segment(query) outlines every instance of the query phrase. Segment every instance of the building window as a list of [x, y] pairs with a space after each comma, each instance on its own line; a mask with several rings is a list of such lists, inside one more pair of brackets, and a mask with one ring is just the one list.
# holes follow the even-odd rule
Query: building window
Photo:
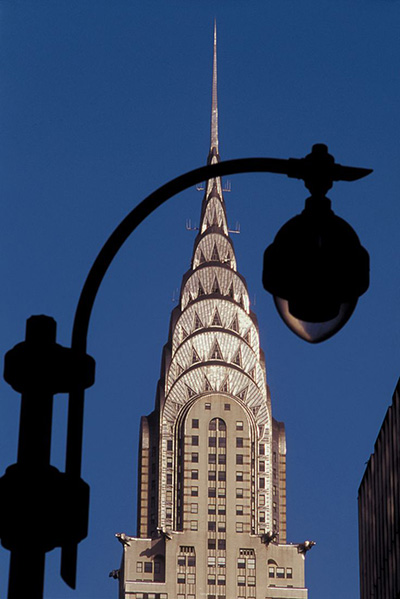
[[217, 584], [220, 586], [224, 586], [226, 583], [225, 575], [221, 575], [219, 574], [217, 578]]
[[223, 567], [223, 569], [226, 565], [226, 558], [224, 557], [218, 557], [218, 567]]
[[192, 460], [192, 462], [198, 462], [199, 460], [199, 454], [196, 452], [192, 452], [191, 456]]
[[221, 437], [218, 439], [218, 443], [219, 447], [226, 447], [226, 437]]
[[208, 567], [215, 567], [216, 563], [216, 557], [214, 556], [208, 556]]
[[198, 487], [196, 486], [192, 486], [191, 489], [191, 496], [196, 496], [197, 498], [198, 494]]
[[292, 568], [287, 568], [286, 571], [286, 577], [291, 579], [292, 577]]
[[236, 474], [236, 481], [242, 482], [243, 480], [243, 472], [241, 471], [237, 471]]
[[218, 525], [218, 532], [225, 532], [226, 530], [226, 526], [225, 522], [219, 522]]
[[255, 558], [248, 558], [247, 563], [248, 570], [249, 569], [255, 569]]
[[238, 568], [241, 569], [245, 569], [246, 565], [246, 561], [245, 558], [238, 558], [237, 565]]
[[260, 461], [259, 464], [259, 470], [262, 472], [266, 471], [265, 470], [265, 463], [264, 461]]
[[259, 498], [259, 505], [261, 506], [265, 506], [265, 495], [260, 495]]
[[167, 468], [172, 468], [173, 464], [172, 457], [167, 457]]
[[159, 561], [155, 561], [154, 564], [154, 573], [160, 573], [161, 569], [161, 565]]
[[196, 557], [194, 556], [188, 556], [187, 563], [189, 568], [190, 567], [195, 567], [196, 565]]
[[179, 566], [185, 566], [186, 564], [186, 557], [184, 556], [178, 556], [178, 561], [177, 559], [178, 565]]
[[143, 563], [138, 561], [136, 564], [136, 571], [137, 573], [141, 573], [143, 570]]
[[198, 511], [198, 505], [197, 503], [193, 503], [191, 504], [190, 505], [190, 512], [192, 513], [196, 513], [197, 515]]
[[224, 406], [224, 410], [226, 411], [230, 411], [231, 407], [229, 403], [225, 403]]
[[268, 575], [270, 578], [274, 578], [275, 576], [275, 568], [273, 566], [269, 566], [268, 569]]
[[216, 522], [214, 521], [209, 521], [208, 524], [208, 531], [211, 532], [215, 532], [216, 530]]
[[192, 428], [194, 428], [198, 429], [199, 427], [199, 419], [192, 419]]
[[208, 514], [215, 514], [216, 512], [216, 505], [214, 504], [209, 504], [208, 507]]
[[256, 584], [256, 580], [255, 576], [248, 576], [247, 580], [248, 586], [255, 586]]
[[207, 584], [212, 586], [216, 584], [216, 579], [215, 575], [211, 574], [209, 574], [207, 578]]
[[153, 566], [152, 562], [145, 562], [144, 565], [144, 572], [147, 573], [151, 573], [153, 569], [152, 566]]
[[243, 515], [243, 505], [236, 505], [236, 515]]
[[217, 422], [215, 418], [211, 420], [210, 419], [209, 426], [209, 430], [217, 430]]
[[241, 437], [237, 437], [236, 440], [236, 447], [241, 448], [243, 447], [243, 438]]
[[187, 583], [190, 584], [195, 584], [195, 574], [193, 573], [188, 573], [187, 576]]
[[243, 488], [237, 488], [236, 491], [236, 497], [238, 498], [242, 498], [243, 496]]
[[211, 464], [216, 464], [216, 454], [214, 453], [209, 453], [208, 456], [208, 463]]
[[225, 550], [226, 548], [226, 540], [224, 539], [218, 539], [218, 550]]
[[168, 451], [172, 451], [173, 447], [173, 443], [172, 440], [167, 440], [167, 449]]
[[208, 497], [216, 497], [216, 488], [214, 487], [209, 487], [208, 490]]
[[209, 447], [216, 447], [216, 443], [217, 439], [216, 437], [210, 436], [208, 442]]
[[236, 421], [236, 430], [241, 431], [243, 430], [244, 426], [243, 421]]
[[245, 576], [241, 575], [240, 575], [238, 576], [237, 577], [237, 582], [238, 586], [245, 586]]
[[208, 480], [211, 481], [215, 481], [216, 479], [216, 472], [215, 470], [212, 470], [208, 471]]
[[172, 484], [172, 474], [167, 474], [167, 484]]
[[207, 402], [206, 404], [205, 402], [205, 409], [207, 410], [211, 410], [211, 403]]
[[276, 570], [276, 577], [279, 578], [284, 578], [285, 573], [285, 569], [281, 567], [277, 567]]
[[224, 453], [220, 453], [222, 454], [218, 454], [218, 463], [221, 464], [226, 464], [226, 454]]
[[216, 549], [216, 539], [208, 539], [208, 549], [212, 549], [210, 550]]
[[237, 522], [236, 525], [236, 532], [238, 532], [242, 533], [243, 531], [243, 523], [241, 522]]
[[226, 507], [223, 505], [219, 505], [218, 508], [218, 514], [221, 515], [225, 515], [226, 513]]
[[192, 443], [191, 441], [192, 446], [198, 446], [199, 444], [199, 436], [197, 435], [192, 435]]
[[261, 455], [265, 455], [265, 446], [264, 444], [260, 444], [259, 447], [259, 454]]
[[226, 481], [226, 472], [224, 469], [223, 471], [219, 471], [218, 474], [218, 480], [221, 481]]
[[199, 471], [197, 470], [192, 470], [191, 473], [191, 479], [198, 479], [199, 477], [198, 478]]
[[223, 487], [219, 487], [218, 490], [218, 497], [225, 497], [226, 495], [226, 489]]
[[177, 578], [177, 583], [180, 584], [185, 584], [185, 574], [183, 573], [178, 573]]
[[243, 463], [243, 454], [236, 454], [236, 464], [238, 465], [242, 465]]
[[259, 488], [264, 489], [265, 487], [265, 478], [261, 477], [259, 479]]
[[259, 521], [260, 523], [264, 523], [265, 521], [265, 513], [263, 512], [262, 511], [259, 515]]

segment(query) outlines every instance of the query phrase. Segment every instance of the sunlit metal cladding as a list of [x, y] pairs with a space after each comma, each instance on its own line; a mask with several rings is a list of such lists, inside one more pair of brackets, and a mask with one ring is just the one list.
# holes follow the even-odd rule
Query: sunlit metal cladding
[[[273, 295], [279, 312], [286, 323], [296, 334], [311, 342], [322, 341], [337, 332], [351, 316], [359, 297], [369, 288], [369, 254], [361, 245], [358, 236], [349, 224], [332, 212], [330, 200], [324, 194], [332, 187], [333, 181], [342, 180], [352, 181], [367, 175], [371, 170], [337, 165], [324, 144], [315, 144], [310, 155], [302, 160], [292, 160], [289, 176], [303, 179], [307, 188], [313, 194], [306, 201], [304, 211], [290, 220], [280, 229], [273, 243], [266, 250], [264, 255], [263, 286]], [[304, 323], [331, 323], [317, 332], [304, 334], [303, 327], [298, 328], [294, 320]], [[285, 315], [282, 299], [288, 302]]]

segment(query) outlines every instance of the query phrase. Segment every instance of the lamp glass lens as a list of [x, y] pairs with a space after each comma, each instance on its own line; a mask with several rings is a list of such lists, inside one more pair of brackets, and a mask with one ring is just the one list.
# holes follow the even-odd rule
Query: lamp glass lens
[[287, 300], [274, 296], [274, 301], [278, 312], [285, 323], [294, 333], [304, 340], [313, 343], [319, 343], [329, 338], [338, 332], [344, 326], [351, 316], [357, 304], [357, 299], [347, 303], [341, 303], [338, 315], [334, 318], [324, 322], [308, 322], [297, 319], [290, 312]]

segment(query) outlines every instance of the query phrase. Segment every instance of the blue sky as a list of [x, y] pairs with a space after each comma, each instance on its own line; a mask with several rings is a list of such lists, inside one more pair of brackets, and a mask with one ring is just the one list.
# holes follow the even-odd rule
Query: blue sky
[[[217, 17], [221, 156], [225, 159], [250, 156], [303, 157], [315, 142], [325, 142], [339, 163], [374, 168], [374, 173], [359, 183], [337, 183], [329, 195], [336, 213], [351, 222], [371, 256], [371, 286], [345, 328], [336, 337], [314, 347], [295, 337], [280, 320], [261, 284], [262, 253], [285, 221], [302, 210], [307, 193], [301, 182], [266, 174], [232, 176], [232, 192], [225, 197], [230, 225], [240, 222], [241, 234], [234, 237], [239, 270], [246, 278], [259, 323], [275, 417], [286, 423], [288, 455], [288, 539], [297, 543], [311, 538], [318, 543], [306, 558], [306, 575], [310, 599], [354, 599], [358, 593], [357, 489], [399, 375], [399, 167], [400, 43], [398, 29], [400, 2], [391, 0], [152, 1], [45, 1], [0, 1], [0, 112], [1, 282], [0, 341], [2, 354], [24, 338], [25, 320], [32, 314], [50, 314], [58, 321], [58, 342], [69, 346], [74, 311], [84, 279], [99, 249], [119, 221], [152, 190], [173, 177], [205, 163], [209, 140], [213, 17]], [[198, 223], [202, 195], [192, 188], [158, 210], [124, 246], [101, 287], [90, 326], [88, 351], [97, 361], [96, 384], [86, 395], [83, 477], [91, 486], [90, 533], [79, 548], [78, 589], [71, 592], [59, 577], [59, 551], [47, 555], [45, 597], [51, 599], [107, 599], [117, 596], [117, 584], [107, 574], [119, 565], [121, 549], [114, 532], [136, 533], [136, 461], [140, 415], [152, 411], [163, 345], [167, 339], [169, 318], [182, 277], [190, 262], [194, 234], [185, 230], [186, 218]], [[2, 380], [0, 384], [0, 472], [16, 460], [20, 397]], [[67, 397], [55, 397], [52, 462], [62, 470], [64, 463]], [[8, 552], [0, 548], [0, 596], [5, 596], [8, 573]], [[28, 551], [36, 540], [23, 539]]]

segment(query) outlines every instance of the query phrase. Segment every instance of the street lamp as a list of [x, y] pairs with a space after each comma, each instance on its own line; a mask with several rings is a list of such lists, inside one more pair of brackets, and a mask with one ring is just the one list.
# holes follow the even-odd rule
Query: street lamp
[[[353, 181], [369, 174], [370, 170], [337, 165], [320, 143], [303, 159], [248, 158], [221, 162], [196, 169], [180, 176], [157, 189], [130, 212], [110, 236], [98, 255], [83, 286], [74, 318], [71, 348], [66, 348], [56, 343], [56, 322], [48, 316], [32, 316], [27, 322], [26, 339], [8, 352], [5, 357], [4, 379], [18, 392], [22, 394], [18, 454], [17, 463], [7, 468], [5, 475], [0, 479], [0, 536], [2, 545], [11, 551], [8, 599], [20, 599], [26, 592], [26, 581], [29, 581], [29, 596], [38, 599], [43, 595], [45, 553], [56, 547], [62, 547], [61, 576], [68, 585], [75, 589], [77, 545], [87, 535], [89, 502], [89, 486], [81, 479], [84, 391], [94, 383], [94, 360], [86, 354], [87, 336], [91, 313], [99, 287], [111, 263], [123, 244], [140, 223], [158, 207], [176, 194], [202, 181], [237, 173], [254, 172], [268, 172], [282, 174], [303, 180], [311, 193], [303, 214], [289, 221], [278, 234], [273, 245], [266, 250], [263, 280], [267, 289], [274, 294], [279, 311], [291, 328], [300, 335], [292, 320], [311, 325], [340, 318], [342, 327], [358, 297], [368, 286], [368, 254], [354, 243], [346, 245], [346, 255], [353, 268], [347, 268], [342, 259], [335, 263], [335, 255], [341, 257], [341, 252], [321, 251], [341, 232], [340, 225], [326, 228], [324, 223], [339, 218], [331, 216], [329, 201], [323, 196], [335, 180]], [[65, 474], [50, 465], [51, 427], [53, 395], [69, 392], [67, 444]], [[332, 278], [340, 287], [340, 293], [329, 295], [330, 288], [315, 284], [313, 277]], [[301, 236], [293, 246], [292, 230], [303, 233], [304, 249], [301, 260], [295, 254], [302, 245]], [[321, 242], [308, 244], [309, 237], [319, 231]], [[363, 269], [358, 286], [352, 283], [358, 267]], [[35, 539], [27, 552], [23, 538]], [[334, 239], [335, 247], [340, 246], [340, 239]], [[347, 230], [355, 234], [346, 223]]]

